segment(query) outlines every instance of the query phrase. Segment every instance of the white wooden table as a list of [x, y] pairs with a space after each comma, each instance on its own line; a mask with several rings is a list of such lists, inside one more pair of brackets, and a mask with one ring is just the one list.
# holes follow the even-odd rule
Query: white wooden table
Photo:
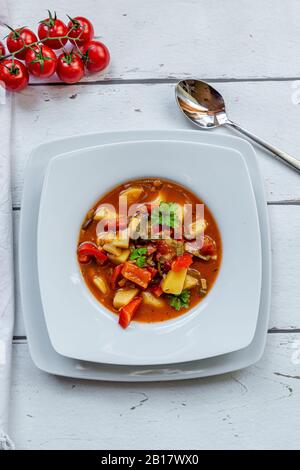
[[[23, 1], [13, 0], [9, 2], [13, 26], [34, 26], [34, 22], [43, 18], [47, 8], [58, 9], [59, 14], [84, 14], [93, 20], [97, 35], [105, 41], [111, 50], [112, 64], [108, 72], [86, 78], [79, 84], [72, 86], [36, 82], [14, 97], [12, 140], [13, 174], [13, 205], [16, 237], [18, 232], [24, 169], [31, 148], [41, 142], [81, 133], [121, 129], [184, 128], [189, 127], [174, 105], [174, 84], [177, 78], [198, 77], [214, 83], [225, 95], [232, 118], [300, 159], [300, 135], [299, 130], [300, 108], [300, 57], [299, 0], [172, 0], [116, 0], [109, 2], [102, 0], [31, 0]], [[185, 449], [230, 448], [299, 448], [300, 402], [300, 180], [298, 175], [263, 153], [258, 152], [260, 166], [265, 181], [272, 232], [273, 258], [273, 295], [267, 347], [263, 359], [252, 367], [234, 374], [205, 380], [156, 384], [117, 384], [76, 381], [49, 376], [36, 369], [29, 356], [18, 293], [18, 279], [16, 290], [17, 307], [14, 346], [14, 359], [11, 412], [11, 434], [19, 449], [53, 449], [180, 448]], [[16, 264], [18, 256], [18, 247], [16, 238]]]

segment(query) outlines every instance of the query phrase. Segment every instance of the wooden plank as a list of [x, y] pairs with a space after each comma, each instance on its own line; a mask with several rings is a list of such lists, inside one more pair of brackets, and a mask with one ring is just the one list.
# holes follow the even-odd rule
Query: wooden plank
[[[196, 380], [179, 383], [145, 384], [121, 384], [97, 383], [59, 379], [40, 372], [32, 364], [26, 344], [14, 344], [11, 432], [19, 449], [89, 449], [144, 448], [146, 443], [149, 448], [299, 449], [299, 380], [300, 334], [269, 334], [266, 354], [259, 364], [234, 374], [206, 380]], [[84, 12], [80, 0], [61, 0], [59, 13], [82, 14], [92, 11], [97, 33], [106, 42], [112, 53], [112, 65], [107, 72], [84, 78], [88, 82], [111, 80], [173, 80], [178, 77], [195, 76], [220, 80], [264, 79], [270, 77], [290, 79], [299, 75], [299, 2], [292, 0], [284, 3], [279, 0], [252, 1], [230, 0], [225, 3], [220, 0], [169, 0], [146, 3], [133, 0], [109, 2], [86, 0]], [[156, 84], [150, 85], [129, 85], [53, 87], [30, 87], [16, 97], [12, 147], [14, 176], [14, 206], [20, 206], [24, 167], [31, 148], [41, 142], [80, 133], [118, 129], [183, 128], [188, 126], [173, 106], [173, 84]], [[297, 93], [297, 83], [275, 82], [221, 83], [217, 86], [227, 96], [231, 117], [246, 127], [297, 156], [300, 140], [296, 127], [299, 117]], [[269, 207], [273, 242], [273, 295], [270, 328], [299, 328], [299, 233], [300, 217], [299, 206], [276, 206]], [[300, 196], [298, 176], [260, 152], [259, 157], [269, 200], [272, 204], [283, 201], [299, 204]], [[11, 2], [10, 6], [14, 25], [32, 25], [32, 19], [40, 20], [47, 8], [56, 8], [58, 3], [51, 0], [32, 0], [29, 10], [26, 2]], [[24, 336], [18, 289], [16, 334]], [[17, 234], [19, 212], [14, 212], [15, 225]]]
[[269, 206], [269, 212], [271, 228], [272, 250], [272, 293], [271, 312], [269, 328], [300, 328], [300, 323], [299, 315], [300, 305], [299, 274], [300, 258], [300, 242], [299, 238], [300, 228], [300, 206]]
[[300, 60], [298, 51], [299, 39], [298, 19], [300, 10], [299, 0], [290, 0], [286, 3], [279, 0], [254, 0], [250, 2], [245, 0], [194, 0], [171, 0], [144, 2], [137, 0], [116, 0], [109, 2], [102, 0], [86, 0], [83, 9], [82, 0], [62, 0], [58, 3], [54, 0], [32, 0], [28, 9], [28, 1], [9, 2], [13, 25], [18, 26], [27, 25], [33, 27], [46, 16], [46, 9], [57, 9], [60, 16], [65, 17], [65, 13], [73, 15], [86, 14], [94, 21], [96, 34], [109, 46], [112, 57], [112, 64], [109, 70], [104, 73], [85, 78], [87, 80], [153, 78], [166, 78], [195, 76], [208, 78], [290, 77], [299, 76]]
[[[40, 143], [59, 138], [91, 132], [133, 129], [153, 129], [194, 128], [187, 121], [177, 108], [174, 99], [174, 85], [169, 84], [135, 85], [112, 85], [32, 87], [15, 96], [14, 121], [12, 136], [13, 178], [13, 200], [15, 207], [20, 205], [25, 165], [32, 148]], [[251, 83], [222, 83], [217, 86], [225, 96], [230, 117], [245, 127], [300, 158], [300, 137], [297, 127], [300, 115], [300, 107], [293, 104], [291, 98], [294, 91], [288, 82]], [[295, 200], [300, 201], [299, 175], [262, 151], [258, 151], [259, 161], [266, 185], [267, 196], [269, 201]], [[226, 129], [218, 132], [232, 132]]]
[[299, 335], [291, 334], [269, 335], [267, 347], [263, 359], [256, 365], [235, 373], [213, 378], [180, 382], [137, 384], [114, 384], [58, 378], [39, 371], [30, 361], [27, 344], [14, 344], [11, 414], [11, 433], [18, 449], [112, 449], [170, 449], [299, 449], [299, 433], [300, 403], [299, 356], [300, 348]]
[[[272, 236], [273, 270], [272, 295], [271, 317], [269, 327], [279, 329], [300, 328], [299, 310], [300, 306], [299, 276], [300, 256], [300, 241], [299, 237], [300, 229], [300, 206], [279, 206], [275, 205], [269, 207]], [[16, 294], [17, 303], [15, 333], [16, 336], [25, 336], [25, 331], [22, 316], [18, 283], [17, 262], [18, 264], [18, 247], [17, 240], [15, 245], [16, 275]], [[14, 212], [15, 220], [15, 236], [17, 236], [18, 228], [18, 224], [20, 212]]]

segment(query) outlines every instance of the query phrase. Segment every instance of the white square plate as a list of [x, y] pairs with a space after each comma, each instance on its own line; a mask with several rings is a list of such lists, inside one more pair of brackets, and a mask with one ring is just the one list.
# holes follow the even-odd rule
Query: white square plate
[[[259, 308], [261, 284], [261, 240], [255, 199], [247, 167], [242, 152], [225, 146], [180, 142], [145, 141], [109, 145], [69, 153], [52, 159], [47, 170], [41, 199], [38, 234], [38, 262], [41, 293], [50, 339], [56, 351], [65, 356], [83, 360], [113, 364], [134, 365], [168, 364], [209, 358], [241, 349], [250, 344], [254, 336]], [[220, 228], [223, 244], [223, 253], [221, 269], [216, 282], [208, 296], [197, 306], [189, 312], [173, 320], [161, 323], [144, 324], [133, 322], [126, 332], [117, 326], [117, 317], [102, 306], [89, 292], [79, 273], [76, 252], [79, 229], [85, 214], [101, 194], [123, 181], [146, 176], [158, 176], [169, 178], [187, 186], [208, 204], [215, 216]]]
[[[47, 373], [80, 379], [135, 382], [181, 380], [224, 374], [247, 367], [260, 359], [264, 350], [269, 319], [271, 292], [271, 252], [268, 216], [263, 184], [254, 149], [246, 141], [222, 134], [218, 131], [209, 134], [190, 130], [166, 130], [162, 131], [138, 131], [114, 132], [82, 135], [46, 143], [34, 149], [28, 162], [24, 184], [20, 225], [19, 245], [20, 251], [19, 269], [22, 309], [30, 354], [36, 366]], [[183, 140], [191, 142], [212, 143], [243, 149], [255, 194], [260, 225], [262, 248], [262, 282], [260, 307], [257, 325], [253, 340], [248, 347], [232, 353], [203, 360], [164, 366], [119, 366], [81, 361], [62, 356], [55, 351], [49, 339], [40, 296], [37, 267], [37, 228], [40, 197], [46, 168], [50, 160], [60, 153], [112, 143], [150, 139], [159, 140]]]

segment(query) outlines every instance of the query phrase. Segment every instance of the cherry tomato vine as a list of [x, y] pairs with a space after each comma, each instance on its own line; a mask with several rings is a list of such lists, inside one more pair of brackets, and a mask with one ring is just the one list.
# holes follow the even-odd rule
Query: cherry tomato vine
[[[90, 20], [82, 16], [71, 17], [67, 15], [69, 20], [67, 24], [57, 17], [56, 12], [52, 14], [48, 9], [48, 17], [39, 22], [37, 35], [30, 29], [24, 26], [16, 29], [6, 25], [9, 30], [6, 40], [6, 47], [0, 40], [0, 84], [10, 91], [21, 91], [29, 84], [29, 74], [41, 78], [50, 78], [55, 72], [59, 79], [66, 83], [77, 83], [87, 73], [94, 73], [104, 70], [110, 62], [110, 54], [108, 48], [101, 42], [94, 39], [94, 27]], [[67, 51], [66, 46], [69, 41], [73, 47]]]

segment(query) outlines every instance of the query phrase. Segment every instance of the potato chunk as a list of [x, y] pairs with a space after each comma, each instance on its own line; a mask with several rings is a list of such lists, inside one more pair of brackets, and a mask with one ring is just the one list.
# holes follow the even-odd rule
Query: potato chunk
[[164, 300], [156, 297], [151, 293], [146, 291], [141, 293], [143, 294], [142, 295], [144, 304], [149, 305], [155, 308], [161, 308], [165, 306], [165, 304]]
[[112, 263], [117, 264], [125, 263], [129, 257], [130, 253], [130, 250], [128, 249], [124, 250], [122, 250], [121, 254], [118, 256], [114, 256], [116, 255], [109, 254], [108, 257]]
[[100, 246], [113, 241], [115, 237], [115, 236], [114, 232], [110, 231], [106, 232], [101, 232], [97, 233], [97, 245]]
[[116, 247], [113, 243], [105, 243], [102, 248], [107, 252], [117, 257], [121, 255], [122, 251], [121, 249]]
[[128, 206], [137, 202], [144, 192], [144, 190], [142, 186], [137, 186], [135, 187], [130, 187], [121, 192], [120, 195], [122, 197], [126, 197]]
[[108, 290], [108, 287], [106, 281], [102, 276], [96, 275], [93, 278], [93, 282], [94, 284], [104, 295], [107, 294]]
[[112, 244], [116, 247], [124, 249], [127, 249], [129, 246], [129, 230], [127, 229], [125, 229], [121, 231], [120, 230], [118, 236], [112, 242]]
[[131, 302], [137, 295], [139, 291], [138, 291], [137, 287], [132, 289], [119, 289], [116, 293], [113, 300], [113, 306], [117, 309], [119, 309]]
[[199, 280], [194, 277], [188, 274], [187, 273], [186, 278], [184, 284], [183, 289], [191, 289], [199, 284]]
[[161, 285], [163, 292], [170, 294], [178, 295], [182, 292], [184, 285], [187, 273], [187, 269], [181, 269], [181, 270], [177, 272], [170, 270], [162, 282]]
[[116, 219], [116, 213], [108, 208], [104, 206], [102, 208], [101, 206], [97, 209], [96, 210], [94, 216], [94, 220], [99, 221], [106, 219], [108, 220], [111, 219]]

